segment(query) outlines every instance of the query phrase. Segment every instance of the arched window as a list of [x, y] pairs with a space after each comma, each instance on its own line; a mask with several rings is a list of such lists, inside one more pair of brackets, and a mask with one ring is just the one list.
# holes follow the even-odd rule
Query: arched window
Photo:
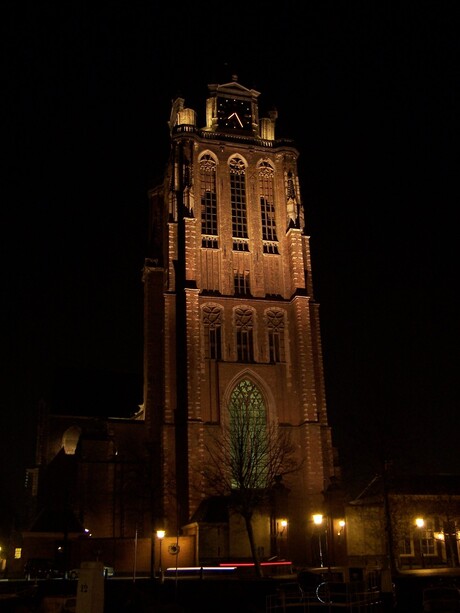
[[231, 394], [229, 406], [229, 421], [231, 445], [230, 453], [231, 455], [230, 464], [232, 468], [232, 484], [234, 488], [243, 489], [252, 489], [265, 487], [267, 478], [268, 449], [267, 444], [267, 418], [265, 404], [261, 393], [256, 384], [247, 379], [243, 379], [236, 386]]
[[253, 339], [253, 328], [254, 324], [253, 319], [253, 311], [246, 307], [240, 307], [235, 310], [235, 323], [237, 347], [237, 357], [238, 361], [247, 362], [254, 362]]
[[82, 429], [78, 426], [70, 426], [64, 433], [62, 439], [62, 445], [64, 449], [66, 455], [74, 455], [81, 435]]
[[230, 174], [231, 204], [232, 214], [232, 224], [233, 250], [240, 251], [249, 251], [248, 241], [246, 199], [245, 162], [239, 157], [235, 157], [230, 160], [229, 166]]
[[285, 362], [285, 343], [284, 339], [285, 321], [284, 312], [277, 309], [271, 309], [267, 311], [267, 324], [268, 334], [269, 356], [270, 362]]
[[202, 246], [206, 248], [218, 248], [218, 230], [217, 207], [216, 180], [216, 161], [208, 154], [201, 156], [200, 163], [201, 205], [201, 220]]
[[203, 319], [205, 347], [205, 358], [220, 360], [222, 356], [221, 355], [222, 338], [221, 334], [222, 326], [222, 309], [216, 306], [206, 305], [203, 309]]
[[261, 209], [262, 236], [263, 242], [263, 249], [264, 253], [278, 253], [274, 199], [274, 170], [268, 162], [262, 162], [259, 166], [258, 170], [259, 184], [259, 193]]

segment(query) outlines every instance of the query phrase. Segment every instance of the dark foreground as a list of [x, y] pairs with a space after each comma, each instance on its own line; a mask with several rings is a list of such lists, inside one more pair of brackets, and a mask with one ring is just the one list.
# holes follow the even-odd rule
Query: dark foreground
[[[163, 584], [149, 579], [108, 579], [105, 584], [103, 613], [267, 613], [267, 597], [274, 594], [284, 583], [295, 581], [296, 576], [291, 579], [235, 579], [166, 579]], [[15, 589], [16, 596], [13, 598], [13, 583], [1, 583], [0, 606], [0, 613], [75, 613], [75, 600], [78, 583], [75, 581], [57, 580], [37, 582], [17, 582]], [[395, 581], [397, 605], [383, 604], [371, 610], [380, 613], [422, 613], [422, 594], [424, 587], [435, 584], [450, 583], [460, 584], [460, 576], [444, 577], [411, 575], [397, 577]], [[334, 607], [324, 606], [313, 609], [322, 610], [334, 613]], [[58, 597], [63, 604], [56, 605]], [[303, 607], [291, 609], [301, 611]]]
[[[278, 582], [270, 579], [252, 580], [215, 579], [199, 580], [182, 580], [166, 579], [163, 584], [149, 579], [139, 579], [134, 582], [128, 579], [108, 579], [105, 584], [103, 613], [225, 613], [229, 612], [248, 613], [265, 613], [266, 596], [276, 590]], [[75, 613], [75, 600], [78, 581], [52, 580], [35, 583], [21, 582], [17, 584], [16, 595], [0, 594], [0, 613], [61, 613]]]

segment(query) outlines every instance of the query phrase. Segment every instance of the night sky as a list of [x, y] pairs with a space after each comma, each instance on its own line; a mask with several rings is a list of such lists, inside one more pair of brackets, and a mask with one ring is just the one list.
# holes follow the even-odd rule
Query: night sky
[[[345, 478], [358, 490], [379, 470], [382, 457], [406, 472], [460, 472], [458, 441], [458, 374], [459, 320], [457, 235], [459, 120], [459, 50], [455, 3], [283, 2], [279, 14], [264, 4], [238, 4], [210, 11], [197, 4], [171, 4], [159, 16], [156, 2], [87, 3], [70, 0], [61, 4], [8, 2], [4, 11], [3, 126], [2, 206], [1, 211], [3, 282], [2, 317], [1, 474], [4, 503], [22, 482], [25, 467], [33, 464], [37, 401], [51, 398], [66, 372], [97, 372], [142, 377], [143, 288], [141, 278], [147, 235], [147, 191], [161, 179], [169, 152], [168, 125], [171, 101], [180, 94], [197, 113], [203, 126], [208, 83], [227, 83], [235, 72], [241, 84], [260, 92], [260, 109], [278, 108], [277, 137], [293, 138], [300, 152], [299, 171], [311, 247], [315, 297], [320, 306], [328, 413]], [[69, 401], [82, 396], [69, 384]]]

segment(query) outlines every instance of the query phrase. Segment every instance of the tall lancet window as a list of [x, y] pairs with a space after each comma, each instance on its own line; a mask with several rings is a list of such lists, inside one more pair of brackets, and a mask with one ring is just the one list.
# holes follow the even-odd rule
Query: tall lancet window
[[269, 347], [269, 358], [271, 363], [281, 362], [285, 362], [285, 341], [284, 337], [285, 329], [285, 319], [283, 310], [272, 309], [267, 312], [268, 341]]
[[210, 305], [206, 305], [203, 309], [203, 323], [204, 331], [205, 353], [205, 357], [211, 359], [220, 360], [222, 356], [221, 352], [222, 342], [222, 309], [218, 307]]
[[304, 226], [304, 218], [303, 209], [298, 198], [299, 191], [298, 184], [298, 178], [294, 176], [292, 171], [290, 170], [285, 174], [286, 190], [286, 197], [287, 201], [286, 203], [288, 219], [288, 228], [294, 228], [292, 227], [300, 228]]
[[253, 312], [251, 309], [244, 307], [240, 307], [235, 310], [235, 323], [237, 347], [237, 360], [243, 362], [254, 362], [253, 336], [253, 328], [254, 324], [253, 319]]
[[232, 226], [233, 250], [240, 251], [249, 251], [248, 241], [246, 199], [245, 162], [239, 157], [235, 157], [230, 160], [229, 166], [230, 174], [231, 204], [232, 214]]
[[266, 410], [261, 392], [255, 384], [249, 380], [245, 379], [238, 383], [232, 392], [229, 405], [230, 447], [232, 473], [232, 484], [235, 489], [243, 489], [247, 490], [266, 487], [267, 478], [267, 467], [270, 461], [268, 456], [269, 450], [267, 443], [267, 423]]
[[217, 207], [216, 180], [216, 161], [208, 154], [201, 156], [200, 163], [201, 205], [201, 221], [202, 247], [209, 248], [218, 248], [218, 230]]
[[263, 249], [264, 253], [278, 253], [278, 246], [276, 230], [275, 210], [274, 201], [274, 170], [268, 162], [262, 162], [259, 166], [258, 170], [259, 184], [259, 191], [261, 210]]

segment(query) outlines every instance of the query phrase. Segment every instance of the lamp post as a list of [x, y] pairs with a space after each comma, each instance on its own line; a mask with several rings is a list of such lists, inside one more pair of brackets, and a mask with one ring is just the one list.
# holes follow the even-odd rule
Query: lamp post
[[[282, 547], [283, 543], [286, 539], [286, 533], [288, 522], [286, 519], [281, 519], [276, 521], [277, 528], [276, 533], [276, 541], [277, 539], [276, 548], [276, 555], [280, 558], [282, 557], [282, 553], [285, 553], [284, 551], [285, 547]], [[283, 552], [282, 551], [283, 548]]]
[[[322, 543], [321, 533], [322, 532], [318, 531], [319, 554], [320, 560], [320, 565], [322, 569], [324, 566], [323, 554]], [[311, 517], [313, 517], [313, 521], [316, 526], [321, 526], [323, 522], [323, 515], [321, 514], [315, 514]]]
[[330, 546], [332, 551], [332, 565], [340, 565], [344, 563], [345, 551], [346, 547], [345, 534], [345, 529], [346, 523], [345, 519], [339, 519], [334, 524], [334, 520], [332, 520], [331, 538], [331, 542]]
[[423, 518], [419, 517], [418, 516], [415, 520], [416, 525], [419, 530], [419, 542], [421, 561], [421, 567], [423, 568], [425, 567], [423, 549], [422, 530], [424, 527], [425, 523]]
[[162, 584], [163, 580], [162, 559], [162, 541], [165, 536], [165, 531], [163, 530], [157, 530], [156, 533], [157, 537], [159, 540], [159, 575], [160, 581]]

